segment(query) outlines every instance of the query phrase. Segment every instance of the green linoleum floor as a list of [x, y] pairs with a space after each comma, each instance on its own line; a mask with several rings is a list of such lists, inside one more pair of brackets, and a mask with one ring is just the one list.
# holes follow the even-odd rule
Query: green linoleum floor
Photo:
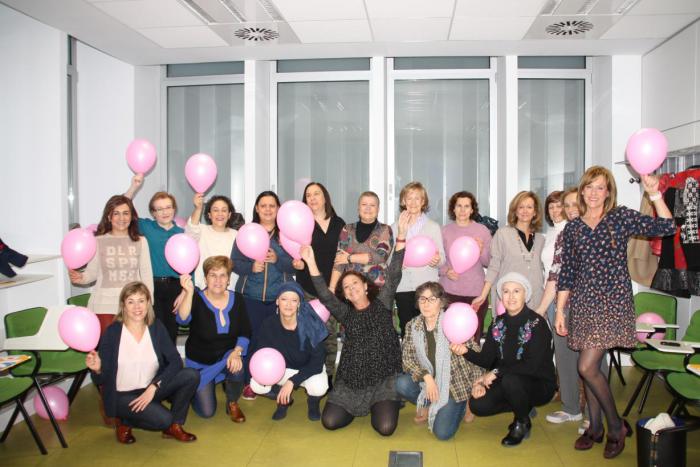
[[[533, 419], [532, 436], [517, 448], [502, 448], [499, 441], [506, 433], [511, 416], [506, 414], [487, 418], [478, 418], [472, 423], [462, 425], [455, 438], [446, 442], [437, 441], [425, 427], [413, 424], [414, 409], [410, 404], [401, 411], [399, 425], [392, 437], [381, 437], [372, 430], [368, 417], [358, 418], [350, 426], [335, 432], [325, 431], [319, 423], [307, 421], [304, 392], [296, 391], [297, 401], [289, 410], [287, 418], [277, 423], [269, 419], [275, 407], [272, 401], [260, 398], [255, 401], [240, 401], [248, 421], [239, 425], [231, 422], [221, 408], [212, 419], [200, 419], [191, 412], [186, 427], [200, 438], [195, 443], [185, 444], [161, 438], [159, 433], [134, 430], [137, 443], [127, 446], [118, 444], [111, 429], [102, 426], [97, 410], [96, 393], [91, 385], [81, 390], [71, 410], [69, 420], [60, 423], [70, 448], [62, 449], [48, 422], [33, 417], [49, 452], [47, 456], [40, 455], [24, 423], [15, 426], [6, 442], [0, 445], [0, 465], [5, 466], [180, 466], [351, 466], [366, 467], [387, 465], [389, 450], [415, 450], [423, 452], [425, 466], [436, 467], [463, 466], [588, 466], [600, 463], [611, 466], [636, 466], [636, 436], [628, 439], [625, 451], [615, 460], [605, 460], [602, 456], [602, 445], [597, 445], [590, 451], [580, 452], [573, 449], [578, 423], [555, 425], [546, 422], [544, 415], [559, 408], [558, 401], [538, 409], [539, 415]], [[668, 407], [670, 397], [660, 380], [655, 380], [643, 416], [652, 416]], [[641, 374], [635, 368], [625, 368], [628, 386], [622, 387], [617, 378], [613, 376], [613, 386], [619, 410], [623, 410]], [[700, 465], [700, 431], [688, 434], [688, 466]], [[637, 414], [635, 410], [629, 418], [630, 423], [637, 422]], [[223, 391], [218, 391], [219, 403], [223, 401]]]

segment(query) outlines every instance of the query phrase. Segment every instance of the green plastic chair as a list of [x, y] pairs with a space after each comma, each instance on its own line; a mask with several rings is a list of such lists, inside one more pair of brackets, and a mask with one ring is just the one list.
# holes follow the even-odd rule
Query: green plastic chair
[[[632, 358], [639, 367], [644, 370], [644, 374], [633, 394], [622, 416], [627, 416], [643, 387], [644, 391], [638, 409], [638, 414], [642, 411], [655, 375], [659, 374], [663, 375], [672, 372], [686, 373], [684, 361], [685, 356], [681, 354], [675, 354], [667, 353], [656, 350], [645, 349], [632, 352]], [[700, 342], [700, 309], [692, 315], [690, 323], [682, 340], [696, 342]]]
[[[32, 388], [34, 384], [33, 378], [27, 377], [22, 377], [16, 378], [2, 377], [0, 380], [0, 408], [9, 402], [13, 402], [17, 405], [15, 410], [21, 413], [42, 455], [46, 455], [47, 451], [32, 421], [23, 404], [27, 394]], [[0, 443], [5, 441], [14, 422], [14, 416], [8, 423], [0, 439]]]
[[86, 294], [77, 295], [69, 298], [67, 301], [67, 304], [76, 306], [87, 307], [88, 302], [91, 295], [90, 293], [86, 293]]
[[[666, 380], [674, 395], [674, 399], [667, 412], [670, 414], [679, 416], [684, 415], [689, 416], [685, 407], [688, 402], [695, 403], [700, 402], [700, 376], [687, 372], [673, 372], [666, 375]], [[700, 356], [696, 355], [689, 359], [690, 363], [700, 364]]]
[[[675, 297], [651, 292], [639, 292], [634, 297], [635, 314], [638, 316], [646, 312], [653, 312], [662, 317], [667, 324], [676, 324], [677, 301]], [[609, 349], [609, 363], [608, 380], [611, 381], [612, 371], [614, 368], [623, 385], [626, 385], [622, 372], [621, 361], [621, 352], [629, 353], [629, 351], [620, 349]], [[668, 328], [663, 338], [673, 340], [676, 336], [676, 330]], [[645, 347], [641, 342], [636, 348], [641, 349]]]

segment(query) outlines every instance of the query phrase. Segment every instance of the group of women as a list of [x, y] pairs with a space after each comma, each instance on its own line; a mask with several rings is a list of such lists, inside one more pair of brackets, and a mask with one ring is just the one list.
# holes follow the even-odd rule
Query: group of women
[[[558, 386], [552, 357], [555, 351], [563, 408], [546, 418], [554, 423], [579, 419], [578, 374], [583, 379], [590, 425], [575, 442], [575, 449], [588, 449], [603, 441], [603, 417], [608, 421], [604, 457], [618, 456], [632, 430], [619, 416], [600, 364], [607, 348], [634, 346], [634, 314], [626, 254], [627, 239], [634, 235], [661, 236], [673, 234], [675, 229], [654, 177], [642, 176], [643, 185], [656, 209], [656, 219], [617, 205], [615, 182], [609, 170], [596, 166], [586, 171], [578, 187], [549, 195], [543, 210], [537, 195], [529, 190], [518, 193], [510, 203], [506, 225], [493, 235], [478, 221], [478, 200], [466, 190], [455, 193], [449, 200], [450, 223], [442, 228], [428, 217], [428, 193], [420, 182], [411, 182], [400, 191], [400, 218], [391, 226], [378, 222], [379, 198], [373, 191], [360, 194], [357, 223], [347, 224], [335, 213], [328, 190], [318, 181], [307, 184], [303, 197], [316, 219], [311, 245], [301, 247], [301, 259], [294, 260], [282, 247], [276, 217], [281, 202], [275, 192], [265, 191], [257, 197], [252, 221], [264, 226], [270, 237], [270, 248], [264, 261], [247, 259], [235, 245], [234, 209], [228, 197], [214, 196], [203, 210], [210, 225], [199, 225], [204, 201], [199, 193], [193, 198], [195, 208], [184, 231], [199, 240], [202, 260], [193, 277], [177, 275], [165, 262], [164, 245], [168, 238], [182, 230], [174, 224], [175, 199], [166, 193], [156, 193], [148, 206], [154, 219], [138, 219], [131, 199], [143, 181], [136, 175], [127, 194], [111, 198], [97, 231], [99, 250], [84, 272], [69, 271], [74, 283], [97, 281], [90, 305], [100, 318], [105, 333], [98, 351], [86, 358], [104, 397], [106, 416], [116, 417], [118, 440], [133, 443], [130, 426], [164, 430], [163, 434], [187, 442], [196, 438], [182, 429], [187, 409], [174, 403], [167, 416], [159, 402], [165, 398], [191, 401], [196, 415], [210, 418], [216, 411], [215, 384], [224, 381], [226, 409], [234, 423], [246, 421], [238, 398], [270, 397], [278, 403], [272, 419], [282, 420], [293, 402], [293, 389], [304, 386], [308, 395], [308, 418], [331, 430], [342, 428], [358, 417], [370, 414], [372, 427], [382, 436], [394, 433], [403, 399], [417, 405], [415, 422], [425, 423], [438, 439], [451, 439], [463, 420], [510, 411], [515, 416], [501, 444], [514, 447], [529, 435], [533, 408], [550, 402]], [[449, 343], [442, 329], [443, 312], [451, 302], [468, 302], [475, 308], [479, 321], [476, 336], [465, 343]], [[274, 347], [284, 355], [288, 370], [276, 386], [260, 384], [248, 372], [250, 355], [262, 347]], [[457, 274], [445, 253], [456, 239], [466, 235], [475, 238], [480, 250], [479, 260], [468, 270]], [[438, 251], [425, 267], [402, 267], [406, 242], [417, 235], [430, 236]], [[176, 324], [189, 325], [185, 366], [173, 355]], [[480, 338], [489, 302], [495, 311], [497, 296], [505, 310]], [[317, 297], [333, 316], [324, 324], [308, 303]], [[340, 361], [335, 371], [337, 337], [344, 338]], [[541, 233], [543, 217], [551, 227], [546, 238]], [[397, 306], [398, 334], [393, 319], [393, 306]], [[320, 399], [331, 389], [321, 412]], [[111, 315], [118, 312], [117, 321], [110, 325]]]

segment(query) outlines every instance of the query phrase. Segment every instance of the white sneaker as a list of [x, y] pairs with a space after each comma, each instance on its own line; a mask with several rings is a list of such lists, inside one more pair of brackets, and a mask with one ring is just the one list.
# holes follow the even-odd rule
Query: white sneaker
[[589, 428], [590, 423], [589, 420], [585, 419], [584, 419], [580, 425], [578, 429], [578, 433], [579, 435], [583, 435], [585, 431]]
[[566, 422], [577, 421], [582, 420], [582, 413], [576, 414], [570, 414], [564, 411], [557, 411], [547, 415], [546, 420], [551, 423], [558, 424]]

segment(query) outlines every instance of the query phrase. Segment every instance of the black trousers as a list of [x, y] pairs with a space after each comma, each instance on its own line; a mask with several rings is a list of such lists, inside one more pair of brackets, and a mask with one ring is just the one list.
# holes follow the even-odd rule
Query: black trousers
[[414, 290], [409, 292], [397, 292], [395, 295], [395, 299], [399, 321], [401, 336], [403, 338], [405, 334], [405, 327], [409, 321], [420, 314], [420, 312], [416, 305], [416, 295]]
[[505, 374], [492, 383], [491, 387], [487, 390], [485, 395], [477, 399], [472, 397], [469, 401], [472, 412], [478, 416], [487, 416], [507, 412], [513, 412], [517, 420], [525, 420], [529, 418], [529, 413], [533, 407], [547, 404], [552, 398], [556, 388], [553, 383], [527, 376]]
[[[116, 414], [123, 424], [134, 427], [150, 430], [164, 430], [174, 423], [184, 425], [190, 402], [195, 394], [200, 378], [198, 370], [190, 368], [183, 368], [170, 380], [162, 383], [161, 387], [157, 390], [153, 399], [142, 412], [134, 412], [128, 405], [143, 393], [144, 389], [122, 392], [117, 392], [117, 403]], [[167, 398], [171, 403], [171, 408], [167, 409], [160, 403]]]
[[174, 278], [171, 280], [164, 281], [159, 278], [154, 278], [154, 309], [156, 317], [164, 324], [173, 343], [176, 342], [178, 327], [175, 314], [173, 312], [173, 304], [182, 289], [178, 279]]

